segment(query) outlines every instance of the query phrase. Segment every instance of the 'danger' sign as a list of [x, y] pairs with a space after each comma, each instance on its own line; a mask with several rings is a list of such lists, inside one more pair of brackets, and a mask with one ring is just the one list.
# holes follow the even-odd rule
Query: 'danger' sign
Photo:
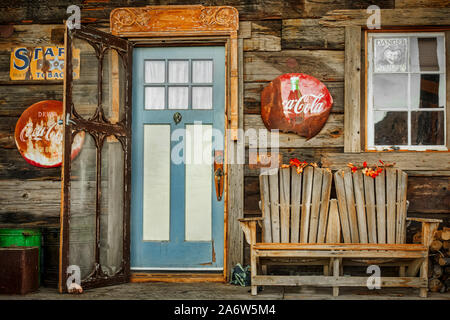
[[309, 139], [313, 137], [321, 130], [328, 118], [333, 102], [331, 95], [325, 85], [317, 79], [309, 75], [298, 73], [290, 73], [278, 77], [271, 82], [268, 86], [264, 88], [261, 94], [261, 114], [263, 122], [268, 129], [278, 129], [283, 132], [294, 132]]
[[[23, 112], [16, 125], [15, 132], [15, 140], [17, 148], [25, 160], [34, 166], [47, 168], [60, 166], [62, 162], [63, 125], [61, 124], [63, 109], [61, 101], [47, 100], [35, 103]], [[78, 154], [84, 141], [84, 132], [75, 136], [72, 145], [72, 159]]]

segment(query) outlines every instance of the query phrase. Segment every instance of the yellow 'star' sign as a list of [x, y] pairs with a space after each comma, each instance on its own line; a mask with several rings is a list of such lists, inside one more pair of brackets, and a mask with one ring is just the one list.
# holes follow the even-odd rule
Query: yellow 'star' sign
[[[10, 70], [10, 80], [60, 80], [64, 78], [64, 62], [65, 58], [64, 47], [54, 46], [50, 46], [30, 48], [22, 47], [14, 48], [11, 53]], [[78, 80], [80, 72], [80, 49], [73, 49], [73, 78]]]

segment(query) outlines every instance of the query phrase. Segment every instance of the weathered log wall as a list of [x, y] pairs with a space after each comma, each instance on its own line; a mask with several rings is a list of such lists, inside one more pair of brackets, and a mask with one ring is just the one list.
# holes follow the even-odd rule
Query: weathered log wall
[[[260, 92], [267, 83], [279, 75], [290, 72], [302, 72], [315, 76], [326, 84], [335, 100], [330, 118], [321, 132], [309, 141], [294, 134], [280, 134], [280, 145], [284, 163], [288, 162], [290, 157], [297, 157], [302, 160], [321, 162], [334, 168], [345, 165], [347, 161], [362, 162], [370, 157], [366, 154], [343, 154], [344, 132], [344, 28], [318, 23], [324, 15], [335, 17], [329, 11], [341, 9], [365, 9], [374, 2], [383, 9], [413, 9], [419, 15], [423, 7], [448, 7], [448, 1], [396, 0], [368, 1], [330, 0], [231, 0], [227, 1], [203, 0], [202, 5], [231, 5], [238, 9], [241, 19], [239, 37], [243, 39], [244, 54], [243, 63], [244, 97], [244, 128], [264, 128], [260, 115]], [[48, 99], [62, 100], [62, 81], [9, 81], [10, 52], [13, 47], [62, 44], [63, 19], [67, 19], [66, 7], [73, 4], [81, 6], [82, 23], [88, 23], [100, 28], [109, 28], [109, 12], [116, 7], [174, 4], [193, 4], [193, 0], [140, 0], [131, 2], [124, 0], [69, 0], [40, 1], [24, 0], [5, 0], [0, 3], [0, 76], [0, 224], [34, 222], [46, 225], [58, 222], [60, 192], [59, 185], [60, 169], [38, 169], [26, 163], [19, 154], [14, 144], [13, 135], [17, 119], [26, 108], [37, 101]], [[450, 194], [449, 187], [450, 167], [448, 154], [428, 154], [371, 154], [370, 159], [387, 158], [408, 166], [408, 198], [411, 202], [409, 214], [431, 216], [450, 217]], [[246, 215], [258, 214], [259, 187], [256, 170], [245, 166], [245, 191], [244, 210]]]

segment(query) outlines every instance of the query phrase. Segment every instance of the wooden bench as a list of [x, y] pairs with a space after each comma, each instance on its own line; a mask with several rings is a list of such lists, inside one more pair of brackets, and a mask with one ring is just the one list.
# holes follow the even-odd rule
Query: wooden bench
[[[400, 271], [399, 277], [381, 277], [381, 287], [419, 287], [421, 296], [426, 296], [428, 253], [429, 244], [440, 220], [430, 219], [414, 219], [422, 223], [423, 244], [405, 244], [406, 216], [406, 174], [400, 170], [389, 168], [376, 178], [366, 177], [359, 171], [353, 174], [349, 169], [339, 171], [334, 174], [338, 200], [330, 199], [332, 173], [326, 169], [306, 167], [302, 174], [297, 174], [294, 168], [282, 168], [272, 175], [260, 175], [260, 188], [262, 217], [239, 219], [247, 241], [250, 246], [252, 295], [256, 295], [258, 286], [276, 285], [280, 286], [316, 286], [333, 287], [333, 296], [339, 295], [339, 286], [366, 286], [369, 275], [357, 277], [343, 276], [343, 265], [348, 261], [358, 264], [378, 264], [399, 261]], [[287, 263], [314, 265], [323, 265], [322, 275], [267, 275], [266, 263], [280, 264]], [[257, 224], [262, 228], [262, 242], [256, 242]], [[420, 268], [420, 277], [415, 276]]]
[[[375, 178], [364, 175], [361, 170], [353, 172], [348, 168], [335, 172], [334, 177], [338, 202], [343, 242], [348, 246], [352, 243], [366, 246], [369, 244], [375, 247], [371, 251], [362, 253], [363, 258], [367, 259], [372, 258], [371, 253], [387, 250], [388, 255], [375, 261], [367, 260], [358, 262], [369, 264], [390, 265], [399, 266], [399, 277], [381, 277], [381, 287], [420, 287], [420, 297], [426, 297], [428, 284], [428, 251], [435, 231], [442, 220], [418, 218], [407, 218], [407, 174], [399, 169], [388, 167]], [[407, 220], [414, 220], [422, 223], [422, 244], [406, 244], [406, 224]], [[344, 251], [350, 252], [351, 248]], [[420, 269], [420, 276], [417, 275]]]

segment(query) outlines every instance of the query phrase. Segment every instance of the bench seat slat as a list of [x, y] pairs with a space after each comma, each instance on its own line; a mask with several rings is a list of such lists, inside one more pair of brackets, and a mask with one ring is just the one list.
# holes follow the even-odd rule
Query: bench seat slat
[[409, 259], [414, 258], [424, 258], [428, 256], [428, 252], [425, 250], [395, 250], [391, 249], [387, 250], [338, 250], [335, 249], [331, 250], [319, 250], [315, 249], [307, 250], [293, 250], [295, 249], [285, 250], [278, 249], [270, 250], [265, 250], [255, 249], [255, 255], [258, 257], [294, 257], [299, 258], [303, 257], [314, 258], [366, 258], [364, 259], [373, 258], [384, 258], [388, 259], [401, 258]]
[[255, 249], [260, 250], [273, 250], [277, 249], [282, 250], [351, 250], [360, 250], [364, 251], [369, 250], [385, 250], [418, 251], [426, 251], [427, 249], [424, 245], [420, 244], [353, 244], [342, 244], [338, 243], [332, 244], [324, 244], [316, 243], [318, 244], [302, 243], [256, 243], [254, 246]]
[[[315, 286], [321, 286], [328, 287], [336, 285], [350, 287], [348, 286], [366, 287], [367, 283], [367, 277], [346, 277], [342, 276], [338, 277], [330, 276], [277, 276], [273, 275], [267, 276], [260, 276], [258, 275], [252, 280], [255, 285], [269, 285], [292, 286], [310, 285]], [[427, 287], [428, 284], [426, 280], [415, 277], [380, 277], [382, 287]]]

